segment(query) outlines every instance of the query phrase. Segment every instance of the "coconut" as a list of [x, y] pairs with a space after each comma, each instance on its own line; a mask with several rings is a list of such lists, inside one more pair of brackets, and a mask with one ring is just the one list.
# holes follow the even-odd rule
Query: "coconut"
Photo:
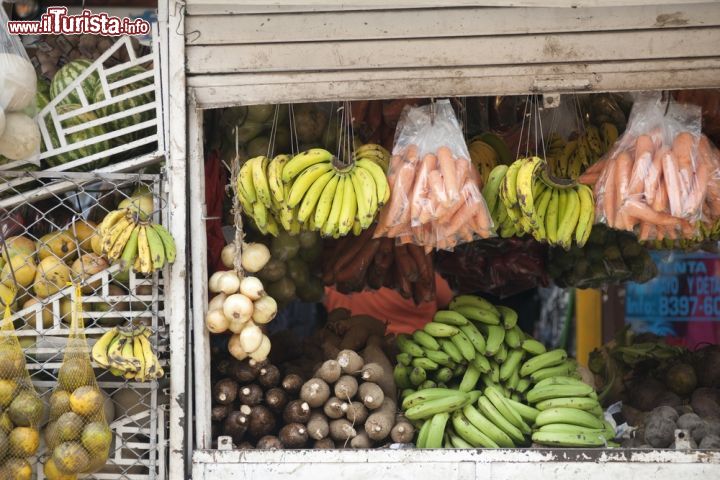
[[666, 374], [666, 384], [671, 391], [682, 397], [686, 396], [693, 392], [698, 384], [694, 368], [687, 363], [678, 363], [670, 368]]

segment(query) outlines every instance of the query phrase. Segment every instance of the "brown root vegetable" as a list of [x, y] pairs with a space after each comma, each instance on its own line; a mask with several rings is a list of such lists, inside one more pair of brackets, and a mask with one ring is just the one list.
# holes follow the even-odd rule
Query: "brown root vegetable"
[[333, 384], [338, 381], [342, 373], [341, 368], [339, 364], [336, 360], [331, 359], [324, 362], [320, 367], [315, 373], [315, 377], [319, 378], [323, 380], [328, 384]]
[[238, 385], [235, 380], [228, 378], [223, 378], [213, 385], [213, 400], [217, 403], [224, 405], [228, 405], [233, 403], [237, 397], [238, 389]]
[[698, 379], [698, 384], [703, 387], [709, 387], [720, 388], [720, 345], [708, 345], [694, 352], [695, 361], [694, 362]]
[[280, 371], [275, 365], [269, 364], [260, 369], [257, 379], [258, 382], [263, 388], [267, 389], [275, 387], [279, 384], [280, 380]]
[[264, 367], [268, 365], [269, 365], [269, 361], [267, 359], [265, 360], [255, 360], [251, 358], [251, 359], [247, 360], [248, 364], [253, 370], [255, 374], [255, 378], [256, 377], [260, 374], [260, 370]]
[[351, 314], [351, 311], [345, 308], [340, 307], [333, 310], [328, 313], [327, 320], [327, 324], [332, 324], [340, 320], [343, 320], [349, 318]]
[[353, 376], [349, 375], [344, 375], [338, 379], [334, 386], [334, 390], [335, 396], [339, 398], [344, 400], [349, 401], [355, 396], [358, 390], [358, 382]]
[[705, 436], [700, 443], [699, 446], [700, 449], [720, 449], [720, 436], [712, 434]]
[[211, 420], [218, 422], [223, 420], [227, 417], [231, 410], [230, 406], [226, 405], [216, 405], [212, 407], [211, 414]]
[[278, 437], [271, 435], [266, 435], [259, 439], [256, 445], [256, 449], [268, 450], [283, 449], [284, 447], [283, 443]]
[[223, 433], [233, 438], [234, 444], [239, 444], [242, 440], [249, 426], [249, 421], [248, 416], [239, 411], [232, 411], [227, 416], [223, 424]]
[[365, 430], [370, 438], [375, 441], [382, 441], [389, 435], [394, 425], [396, 409], [396, 405], [394, 401], [386, 397], [383, 402], [382, 406], [370, 415], [364, 424]]
[[285, 423], [297, 423], [306, 424], [311, 416], [311, 409], [307, 402], [300, 400], [294, 400], [289, 402], [285, 408], [283, 414], [283, 419]]
[[278, 414], [282, 413], [288, 401], [288, 395], [286, 391], [279, 387], [271, 388], [265, 392], [265, 403], [273, 412]]
[[323, 411], [326, 416], [331, 419], [338, 419], [343, 417], [347, 408], [347, 404], [337, 397], [330, 397], [323, 407]]
[[367, 341], [370, 336], [375, 335], [381, 336], [385, 334], [386, 324], [380, 320], [368, 315], [356, 315], [340, 321], [335, 324], [336, 331], [343, 337], [339, 348], [346, 349], [357, 351], [365, 347]]
[[701, 424], [696, 427], [692, 432], [693, 439], [699, 444], [708, 435], [716, 435], [720, 436], [720, 419], [714, 418], [708, 418], [703, 420]]
[[368, 410], [362, 402], [354, 401], [347, 406], [346, 417], [352, 424], [357, 425], [362, 424], [366, 421], [369, 414]]
[[238, 449], [243, 450], [255, 449], [255, 445], [254, 447], [253, 444], [248, 441], [242, 441], [237, 447]]
[[255, 369], [250, 366], [246, 360], [242, 361], [234, 360], [230, 370], [232, 375], [238, 383], [242, 385], [253, 382], [256, 378], [257, 375]]
[[326, 340], [321, 344], [321, 348], [324, 358], [328, 358], [332, 359], [337, 357], [339, 355], [340, 351], [339, 347], [335, 344], [327, 340]]
[[691, 404], [695, 413], [704, 418], [707, 417], [716, 417], [720, 418], [720, 390], [709, 388], [699, 388], [692, 393]]
[[337, 442], [345, 442], [351, 439], [357, 435], [357, 433], [350, 422], [346, 419], [337, 419], [329, 422], [330, 433], [330, 437]]
[[363, 357], [367, 363], [371, 363], [379, 365], [383, 369], [383, 373], [378, 379], [373, 381], [379, 385], [386, 397], [393, 398], [397, 398], [397, 391], [393, 376], [393, 367], [383, 349], [386, 338], [379, 336], [373, 336], [369, 338], [367, 347], [362, 352]]
[[354, 449], [368, 449], [373, 447], [372, 442], [365, 431], [360, 430], [357, 434], [350, 442], [350, 447]]
[[337, 360], [341, 368], [343, 373], [350, 374], [354, 374], [362, 370], [364, 363], [363, 358], [356, 352], [352, 350], [341, 350], [337, 356]]
[[316, 440], [313, 445], [313, 449], [336, 449], [335, 444], [332, 438], [328, 437], [318, 440]]
[[650, 445], [656, 448], [667, 448], [673, 443], [675, 436], [676, 423], [670, 418], [659, 415], [649, 416], [645, 428], [645, 433], [644, 437], [646, 442]]
[[238, 399], [241, 404], [252, 406], [259, 405], [263, 400], [263, 390], [259, 385], [255, 384], [250, 384], [240, 388], [238, 392]]
[[366, 363], [363, 368], [361, 374], [361, 378], [366, 382], [372, 382], [377, 383], [377, 381], [381, 379], [385, 372], [382, 366], [377, 363]]
[[240, 412], [247, 416], [248, 414], [249, 416], [252, 411], [252, 407], [248, 405], [241, 405], [239, 409]]
[[282, 379], [281, 385], [284, 390], [290, 394], [297, 394], [300, 390], [302, 386], [303, 382], [302, 378], [296, 374], [288, 374]]
[[308, 440], [308, 433], [306, 428], [304, 425], [297, 423], [291, 423], [284, 426], [280, 431], [278, 436], [283, 445], [287, 448], [300, 448], [304, 447]]
[[327, 417], [323, 414], [318, 412], [312, 414], [307, 424], [307, 429], [309, 437], [315, 440], [320, 440], [327, 437], [329, 434], [329, 425]]
[[687, 413], [680, 416], [677, 421], [677, 428], [682, 429], [692, 432], [698, 427], [703, 424], [703, 420], [697, 414], [693, 413]]
[[373, 410], [379, 408], [383, 403], [385, 397], [383, 391], [377, 384], [370, 382], [365, 382], [360, 385], [358, 391], [358, 397], [369, 410]]
[[651, 378], [647, 378], [634, 382], [629, 390], [630, 402], [632, 406], [642, 411], [649, 411], [658, 406], [657, 399], [666, 391], [666, 387], [660, 382]]
[[311, 408], [317, 408], [322, 406], [328, 399], [330, 395], [330, 388], [326, 382], [319, 378], [313, 378], [304, 383], [300, 391], [300, 399], [308, 403]]
[[415, 431], [414, 427], [402, 416], [396, 416], [395, 423], [390, 433], [390, 437], [394, 443], [411, 443], [413, 439]]
[[252, 408], [252, 410], [248, 418], [248, 433], [255, 438], [260, 438], [271, 433], [275, 429], [276, 423], [275, 417], [269, 409], [262, 405], [257, 405]]
[[670, 420], [677, 423], [679, 417], [677, 412], [674, 408], [667, 406], [659, 406], [654, 409], [650, 412], [649, 417], [655, 416], [659, 416]]
[[684, 363], [679, 363], [674, 365], [667, 371], [665, 383], [670, 390], [682, 397], [686, 396], [692, 393], [697, 386], [697, 379], [695, 371], [691, 365]]

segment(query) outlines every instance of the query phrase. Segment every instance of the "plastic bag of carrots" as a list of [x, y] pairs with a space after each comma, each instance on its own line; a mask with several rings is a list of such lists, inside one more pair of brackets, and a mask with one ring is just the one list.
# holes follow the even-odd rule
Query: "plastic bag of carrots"
[[481, 193], [481, 180], [477, 171], [473, 168], [463, 134], [449, 101], [443, 100], [430, 105], [405, 108], [399, 123], [387, 179], [391, 187], [391, 199], [381, 213], [374, 237], [386, 237], [395, 238], [397, 244], [411, 244], [422, 245], [427, 252], [434, 248], [450, 250], [459, 244], [492, 236], [493, 223]]
[[720, 214], [720, 199], [716, 198], [720, 190], [720, 159], [716, 150], [705, 136], [700, 133], [701, 117], [700, 107], [666, 102], [658, 96], [636, 102], [631, 113], [627, 130], [603, 159], [589, 168], [578, 180], [593, 186], [596, 199], [596, 221], [615, 229], [635, 232], [641, 241], [654, 240], [680, 240], [701, 239], [703, 224], [714, 224]]

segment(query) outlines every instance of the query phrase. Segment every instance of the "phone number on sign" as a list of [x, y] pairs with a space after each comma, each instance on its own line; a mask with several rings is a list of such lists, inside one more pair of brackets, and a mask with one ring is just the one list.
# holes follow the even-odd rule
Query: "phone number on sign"
[[659, 300], [659, 309], [658, 314], [663, 317], [703, 317], [716, 318], [720, 317], [720, 297], [706, 297], [702, 299], [692, 296], [662, 296]]

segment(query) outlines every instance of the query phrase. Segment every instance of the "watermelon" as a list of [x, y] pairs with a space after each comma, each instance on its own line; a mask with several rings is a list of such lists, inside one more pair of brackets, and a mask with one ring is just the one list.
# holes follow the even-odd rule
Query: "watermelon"
[[[85, 59], [78, 59], [70, 62], [57, 71], [52, 80], [50, 87], [50, 96], [54, 99], [78, 77], [88, 68], [92, 65], [92, 61]], [[89, 103], [92, 102], [94, 93], [97, 86], [101, 81], [97, 72], [94, 72], [82, 82], [82, 88]], [[73, 91], [59, 103], [62, 104], [81, 104], [80, 99], [77, 93]]]
[[[106, 140], [101, 142], [96, 143], [74, 150], [53, 156], [45, 159], [45, 161], [49, 167], [55, 167], [81, 158], [90, 156], [104, 151], [110, 149], [110, 143]], [[70, 145], [103, 135], [107, 132], [102, 125], [92, 127], [67, 135], [67, 141]], [[67, 128], [89, 122], [98, 118], [93, 112], [88, 112], [80, 115], [63, 121], [63, 127]], [[111, 158], [105, 157], [76, 168], [73, 170], [86, 171], [106, 166], [109, 162]], [[61, 115], [82, 107], [77, 104], [65, 104], [57, 107], [57, 113]], [[47, 124], [48, 130], [55, 148], [60, 146], [59, 140], [53, 124], [48, 121]], [[42, 151], [47, 151], [44, 144]]]
[[[136, 95], [116, 103], [109, 105], [98, 110], [98, 116], [103, 117], [108, 116], [146, 104], [154, 101], [154, 92], [149, 92], [144, 94]], [[155, 117], [155, 110], [150, 110], [133, 114], [110, 122], [106, 125], [106, 129], [110, 131], [117, 130], [149, 120]], [[112, 90], [112, 95], [117, 96], [125, 94], [152, 84], [154, 79], [150, 78], [137, 81]], [[145, 72], [145, 69], [139, 66], [135, 66], [112, 75], [108, 79], [108, 83], [112, 83], [124, 78], [128, 78], [137, 74]], [[96, 103], [103, 101], [105, 98], [102, 84], [98, 84], [93, 95], [93, 101]], [[138, 132], [134, 132], [131, 137], [138, 137]], [[124, 135], [122, 143], [128, 142]]]

